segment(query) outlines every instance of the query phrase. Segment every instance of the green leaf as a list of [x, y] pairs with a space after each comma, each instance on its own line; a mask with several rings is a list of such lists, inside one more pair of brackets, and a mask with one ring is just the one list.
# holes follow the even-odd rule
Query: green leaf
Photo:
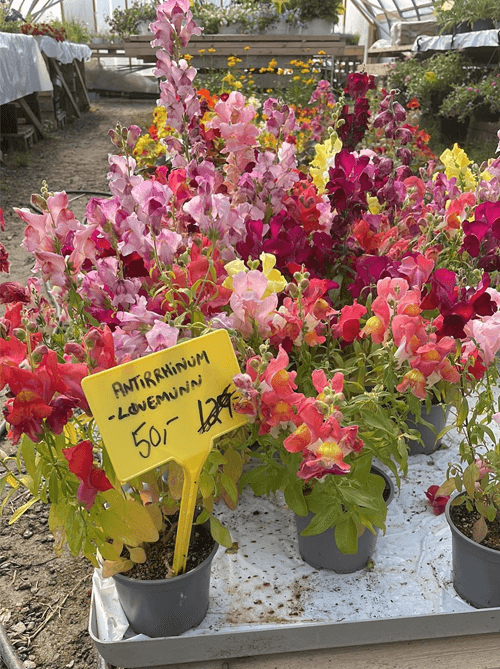
[[141, 564], [146, 562], [147, 557], [145, 552], [142, 547], [136, 547], [134, 548], [129, 548], [130, 558], [133, 562]]
[[105, 579], [118, 573], [125, 572], [132, 568], [135, 564], [130, 560], [124, 558], [117, 562], [111, 561], [105, 561], [103, 565], [102, 571], [102, 575]]
[[239, 453], [232, 448], [227, 449], [224, 454], [226, 462], [223, 466], [223, 472], [229, 476], [234, 482], [238, 481], [242, 474], [243, 462], [241, 457]]
[[373, 427], [392, 434], [395, 428], [394, 424], [390, 420], [390, 419], [383, 415], [373, 413], [366, 410], [361, 410], [361, 415], [363, 424]]
[[342, 553], [347, 554], [354, 554], [357, 552], [358, 544], [358, 533], [356, 523], [349, 517], [347, 520], [337, 523], [335, 527], [335, 539], [337, 546]]
[[214, 491], [215, 485], [214, 477], [203, 469], [200, 476], [199, 489], [201, 493], [204, 498], [210, 497]]
[[59, 480], [55, 470], [51, 472], [48, 483], [49, 495], [51, 503], [57, 503], [59, 498]]
[[375, 500], [372, 496], [365, 492], [346, 487], [341, 490], [341, 494], [345, 501], [349, 505], [357, 505], [365, 508], [374, 509], [378, 509], [380, 505], [379, 501]]
[[227, 474], [223, 473], [220, 476], [220, 480], [222, 485], [224, 489], [228, 495], [232, 503], [236, 506], [238, 502], [238, 492], [235, 483]]
[[35, 478], [36, 458], [35, 444], [24, 434], [21, 444], [21, 452], [25, 465], [26, 470], [33, 480]]
[[463, 481], [467, 494], [470, 498], [474, 498], [475, 484], [479, 477], [479, 468], [475, 463], [471, 463], [465, 470], [463, 474]]
[[12, 515], [9, 520], [9, 526], [15, 522], [27, 511], [37, 502], [39, 501], [40, 497], [32, 497], [29, 501], [18, 508]]
[[456, 482], [454, 478], [452, 478], [445, 481], [441, 486], [436, 493], [436, 497], [439, 496], [446, 496], [452, 494], [456, 489]]
[[212, 536], [216, 542], [225, 547], [228, 548], [232, 546], [232, 541], [231, 536], [228, 529], [224, 527], [218, 519], [211, 515], [210, 520], [210, 528]]
[[307, 516], [308, 512], [307, 504], [303, 494], [302, 480], [297, 479], [297, 483], [290, 483], [284, 487], [283, 493], [284, 491], [285, 500], [289, 508], [293, 510], [298, 516]]
[[98, 515], [97, 521], [109, 538], [120, 541], [129, 546], [134, 547], [146, 542], [150, 543], [158, 541], [159, 535], [154, 523], [146, 509], [138, 501], [131, 499], [125, 500], [117, 491], [111, 490], [102, 494], [110, 504], [109, 508], [102, 509]]
[[462, 398], [462, 400], [456, 421], [456, 426], [459, 427], [462, 425], [467, 417], [469, 408], [468, 405], [466, 398]]
[[321, 533], [334, 526], [338, 518], [338, 512], [333, 513], [332, 512], [324, 514], [318, 514], [313, 517], [307, 527], [301, 532], [301, 536], [313, 536]]
[[120, 555], [112, 545], [111, 543], [105, 542], [99, 546], [99, 551], [101, 555], [105, 560], [117, 561], [121, 560]]
[[70, 507], [70, 510], [66, 518], [64, 525], [64, 529], [69, 550], [75, 556], [79, 554], [85, 535], [85, 528], [80, 514], [78, 509], [74, 507]]

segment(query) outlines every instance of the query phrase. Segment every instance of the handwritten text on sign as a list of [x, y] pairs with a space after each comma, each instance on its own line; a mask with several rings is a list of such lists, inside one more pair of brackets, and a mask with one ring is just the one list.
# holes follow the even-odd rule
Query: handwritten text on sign
[[235, 389], [232, 383], [233, 376], [240, 371], [227, 332], [220, 330], [85, 378], [82, 385], [118, 478], [122, 481], [127, 481], [172, 459], [182, 464], [204, 451], [209, 452], [212, 439], [246, 423], [246, 417], [233, 411]]

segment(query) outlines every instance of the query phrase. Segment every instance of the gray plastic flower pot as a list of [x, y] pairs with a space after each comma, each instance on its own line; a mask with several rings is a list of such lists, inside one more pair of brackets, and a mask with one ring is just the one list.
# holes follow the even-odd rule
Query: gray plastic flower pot
[[114, 575], [114, 579], [120, 602], [130, 624], [135, 631], [151, 637], [163, 637], [176, 636], [200, 624], [206, 615], [209, 603], [209, 592], [212, 561], [218, 549], [219, 544], [215, 543], [213, 550], [207, 559], [195, 569], [174, 578], [148, 581], [130, 578], [122, 574]]
[[439, 404], [431, 406], [429, 413], [423, 408], [421, 414], [421, 418], [432, 425], [436, 431], [434, 432], [428, 427], [420, 423], [415, 423], [415, 416], [409, 413], [406, 422], [409, 428], [417, 430], [420, 434], [424, 444], [414, 440], [408, 441], [409, 455], [425, 454], [429, 455], [438, 450], [441, 445], [441, 440], [436, 441], [436, 437], [444, 428], [447, 421], [449, 411], [449, 407], [443, 408], [443, 405]]
[[476, 608], [500, 607], [500, 552], [477, 543], [465, 536], [454, 524], [450, 516], [451, 498], [447, 503], [445, 510], [446, 518], [449, 524], [452, 536], [452, 559], [453, 585], [458, 595]]
[[[313, 518], [313, 514], [309, 512], [308, 516], [294, 516], [298, 533], [299, 552], [303, 560], [314, 568], [331, 570], [340, 573], [351, 573], [363, 569], [375, 550], [378, 533], [378, 528], [374, 536], [366, 527], [358, 540], [358, 551], [354, 554], [345, 554], [340, 551], [335, 542], [334, 529], [330, 528], [321, 534], [310, 536], [300, 536], [302, 532]], [[392, 501], [395, 491], [394, 483], [388, 475], [376, 466], [372, 466], [372, 473], [382, 476], [391, 490], [386, 500], [387, 506]]]

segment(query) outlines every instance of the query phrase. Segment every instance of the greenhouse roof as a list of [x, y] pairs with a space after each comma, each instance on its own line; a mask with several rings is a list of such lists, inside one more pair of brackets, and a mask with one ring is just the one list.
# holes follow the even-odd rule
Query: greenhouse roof
[[433, 17], [433, 8], [434, 2], [431, 0], [350, 0], [353, 4], [361, 13], [368, 22], [374, 26], [387, 25], [390, 27], [394, 22], [403, 21], [419, 21], [428, 20]]

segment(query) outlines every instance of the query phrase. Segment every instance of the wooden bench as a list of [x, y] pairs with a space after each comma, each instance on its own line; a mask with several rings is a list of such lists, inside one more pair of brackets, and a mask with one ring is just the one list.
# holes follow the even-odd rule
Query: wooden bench
[[[290, 70], [294, 68], [290, 61], [313, 62], [331, 82], [337, 81], [337, 75], [344, 79], [348, 72], [355, 71], [357, 66], [363, 60], [364, 46], [347, 46], [338, 34], [318, 36], [298, 35], [209, 35], [193, 36], [183, 53], [192, 55], [192, 63], [198, 70], [217, 69], [229, 69], [228, 57], [239, 59], [233, 69], [246, 70], [254, 69], [254, 79], [262, 68], [268, 68], [271, 61], [274, 69]], [[150, 46], [151, 35], [133, 35], [121, 44], [90, 44], [94, 58], [121, 57], [141, 59], [144, 63], [156, 63], [156, 50]], [[296, 73], [300, 73], [300, 66], [295, 66]]]

